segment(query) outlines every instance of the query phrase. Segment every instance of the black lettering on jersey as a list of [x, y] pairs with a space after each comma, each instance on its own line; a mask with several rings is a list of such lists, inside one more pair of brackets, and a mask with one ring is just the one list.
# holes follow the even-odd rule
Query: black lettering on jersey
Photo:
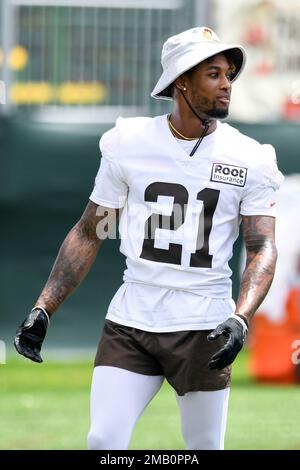
[[[145, 236], [140, 257], [146, 259], [153, 261], [181, 265], [182, 245], [175, 243], [169, 243], [169, 249], [155, 248], [155, 230], [158, 228], [163, 229], [176, 230], [184, 223], [188, 201], [188, 191], [183, 185], [171, 183], [160, 182], [156, 182], [149, 185], [145, 191], [145, 201], [153, 202], [157, 202], [158, 196], [170, 196], [174, 198], [172, 212], [170, 216], [166, 216], [158, 213], [152, 213], [145, 223]], [[202, 246], [196, 252], [191, 254], [190, 263], [190, 267], [212, 267], [212, 256], [209, 252], [209, 237], [211, 232], [213, 216], [218, 202], [220, 190], [205, 188], [197, 194], [197, 200], [203, 201], [203, 207], [200, 216], [204, 217], [201, 228], [199, 220], [197, 239], [197, 246]]]
[[210, 180], [215, 182], [228, 184], [236, 186], [244, 187], [246, 182], [247, 174], [247, 168], [221, 163], [214, 163], [212, 166], [211, 176]]
[[203, 244], [201, 248], [197, 250], [194, 254], [191, 254], [190, 263], [190, 267], [203, 267], [212, 268], [212, 256], [209, 252], [209, 237], [211, 232], [214, 212], [215, 212], [219, 197], [220, 191], [208, 188], [205, 188], [197, 194], [197, 199], [203, 201], [204, 221], [204, 229], [202, 234], [202, 227], [198, 224], [197, 246], [200, 244], [199, 239], [203, 237]]
[[[155, 232], [156, 228], [173, 230], [177, 230], [184, 222], [186, 210], [186, 206], [188, 201], [188, 193], [185, 187], [179, 184], [156, 182], [149, 185], [145, 191], [145, 201], [157, 202], [158, 196], [169, 196], [174, 197], [172, 214], [170, 216], [154, 213], [149, 217], [145, 223], [145, 237], [142, 250], [140, 257], [146, 259], [159, 262], [177, 264], [181, 264], [182, 247], [180, 244], [170, 243], [168, 250], [157, 248], [154, 247], [155, 237]], [[181, 210], [181, 215], [178, 216], [178, 210], [175, 218], [174, 209], [177, 204]]]

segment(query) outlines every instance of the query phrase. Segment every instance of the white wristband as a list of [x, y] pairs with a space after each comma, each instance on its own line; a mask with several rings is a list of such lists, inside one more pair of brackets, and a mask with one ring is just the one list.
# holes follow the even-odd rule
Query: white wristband
[[32, 308], [31, 312], [37, 309], [41, 309], [44, 313], [46, 316], [48, 322], [48, 326], [50, 324], [50, 320], [49, 315], [45, 309], [44, 307], [37, 305], [33, 308]]
[[248, 331], [248, 327], [246, 323], [239, 315], [233, 314], [232, 317], [234, 318], [242, 325], [244, 337], [246, 335]]

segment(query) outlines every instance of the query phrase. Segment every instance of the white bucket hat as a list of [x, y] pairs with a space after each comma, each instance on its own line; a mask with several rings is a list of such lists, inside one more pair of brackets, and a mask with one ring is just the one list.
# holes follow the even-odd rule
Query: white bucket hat
[[246, 53], [244, 48], [239, 45], [231, 45], [222, 43], [214, 31], [207, 27], [196, 27], [171, 37], [164, 43], [161, 56], [161, 61], [163, 72], [151, 94], [152, 97], [158, 99], [172, 99], [172, 92], [168, 87], [182, 74], [206, 59], [224, 51], [231, 51], [232, 57], [236, 67], [236, 72], [232, 80], [233, 81], [237, 79], [244, 67], [246, 59]]

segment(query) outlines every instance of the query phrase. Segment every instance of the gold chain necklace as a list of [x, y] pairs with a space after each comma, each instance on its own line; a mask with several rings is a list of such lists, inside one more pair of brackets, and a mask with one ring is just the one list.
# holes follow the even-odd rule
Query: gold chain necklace
[[178, 131], [173, 125], [170, 120], [170, 113], [167, 117], [169, 127], [172, 133], [174, 134], [174, 132], [183, 139], [188, 141], [195, 140], [199, 139], [199, 137], [192, 137], [190, 138], [185, 136]]

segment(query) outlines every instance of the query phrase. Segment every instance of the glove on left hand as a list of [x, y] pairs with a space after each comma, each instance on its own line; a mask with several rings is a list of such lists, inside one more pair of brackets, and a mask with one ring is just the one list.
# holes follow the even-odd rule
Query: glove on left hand
[[217, 326], [215, 330], [210, 333], [207, 338], [210, 342], [216, 339], [223, 334], [227, 339], [226, 344], [218, 351], [212, 357], [208, 365], [211, 370], [215, 369], [220, 370], [230, 365], [235, 359], [240, 350], [242, 349], [247, 332], [248, 326], [244, 320], [240, 318], [238, 320], [233, 316], [228, 319], [224, 322]]

